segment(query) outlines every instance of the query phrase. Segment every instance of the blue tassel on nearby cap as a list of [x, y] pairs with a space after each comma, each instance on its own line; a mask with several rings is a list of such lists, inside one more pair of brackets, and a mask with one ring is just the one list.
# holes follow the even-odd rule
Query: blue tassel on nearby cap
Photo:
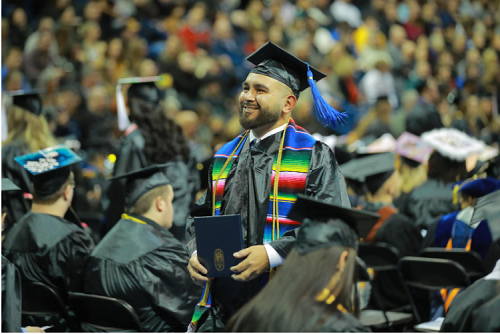
[[348, 117], [349, 116], [345, 113], [340, 112], [328, 104], [321, 95], [319, 91], [313, 78], [313, 74], [309, 67], [309, 63], [306, 63], [308, 69], [307, 73], [308, 81], [312, 91], [315, 109], [315, 113], [316, 117], [320, 123], [324, 126], [329, 126], [336, 127], [340, 125], [343, 125]]

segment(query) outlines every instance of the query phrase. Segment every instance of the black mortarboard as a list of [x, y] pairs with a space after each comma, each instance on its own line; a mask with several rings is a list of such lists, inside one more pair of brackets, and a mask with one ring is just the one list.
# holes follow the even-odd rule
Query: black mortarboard
[[59, 145], [48, 148], [22, 156], [13, 158], [29, 172], [34, 187], [33, 191], [42, 200], [52, 195], [60, 189], [69, 178], [71, 171], [71, 165], [82, 160], [75, 152], [63, 145]]
[[[245, 59], [257, 66], [251, 70], [251, 73], [261, 74], [275, 79], [283, 83], [289, 87], [298, 98], [300, 93], [304, 90], [310, 87], [307, 78], [308, 67], [306, 63], [275, 44], [271, 42], [267, 43]], [[313, 80], [318, 81], [326, 77], [325, 74], [311, 66], [309, 66], [313, 75]]]
[[8, 95], [12, 96], [12, 104], [22, 108], [32, 113], [38, 117], [42, 112], [43, 106], [41, 97], [38, 91], [17, 91], [13, 92], [9, 92]]
[[296, 246], [298, 252], [302, 254], [319, 248], [337, 245], [357, 248], [357, 241], [359, 237], [365, 238], [381, 216], [371, 212], [346, 208], [324, 202], [299, 194], [296, 202], [288, 214], [287, 218], [297, 221], [303, 222], [298, 234]]
[[138, 98], [145, 101], [150, 103], [155, 104], [159, 103], [160, 99], [160, 91], [155, 83], [161, 80], [161, 76], [155, 76], [153, 77], [122, 78], [118, 82], [118, 84], [130, 84], [127, 94], [128, 98]]
[[268, 42], [245, 59], [256, 65], [250, 72], [270, 77], [281, 82], [290, 88], [295, 96], [299, 98], [300, 92], [310, 87], [312, 92], [315, 109], [315, 115], [323, 126], [329, 125], [335, 127], [345, 121], [347, 114], [341, 113], [329, 105], [321, 96], [315, 83], [316, 82], [326, 77], [326, 75], [288, 52], [272, 42]]
[[395, 171], [394, 162], [395, 153], [383, 153], [381, 154], [374, 154], [352, 160], [340, 166], [340, 170], [344, 176], [355, 189], [362, 193], [371, 192], [373, 195]]
[[163, 171], [169, 164], [161, 164], [147, 167], [116, 176], [115, 176], [109, 180], [113, 180], [126, 179], [125, 192], [125, 204], [128, 209], [132, 208], [137, 201], [146, 193], [158, 187], [170, 184], [171, 183]]
[[6, 178], [2, 178], [2, 184], [1, 189], [2, 193], [4, 192], [19, 191], [21, 190], [18, 186], [13, 183], [10, 179]]

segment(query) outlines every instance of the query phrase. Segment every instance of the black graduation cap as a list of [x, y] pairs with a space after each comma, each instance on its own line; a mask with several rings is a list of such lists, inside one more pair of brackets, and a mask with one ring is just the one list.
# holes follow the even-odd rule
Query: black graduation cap
[[377, 214], [362, 210], [351, 209], [323, 202], [304, 195], [298, 194], [297, 200], [288, 214], [287, 218], [297, 221], [303, 222], [300, 228], [296, 244], [297, 251], [302, 254], [315, 250], [322, 247], [327, 247], [336, 245], [352, 247], [357, 249], [357, 242], [358, 238], [365, 238], [381, 216]]
[[161, 76], [154, 76], [152, 77], [145, 77], [127, 78], [119, 79], [118, 84], [122, 85], [125, 84], [130, 84], [127, 94], [128, 98], [138, 98], [147, 102], [154, 104], [158, 104], [160, 100], [160, 91], [155, 83], [161, 80]]
[[12, 104], [27, 110], [37, 116], [41, 114], [43, 109], [42, 100], [40, 95], [40, 91], [17, 91], [13, 92], [9, 92], [8, 95], [12, 96]]
[[344, 176], [360, 192], [364, 193], [369, 192], [374, 194], [395, 171], [394, 163], [395, 159], [394, 153], [383, 153], [379, 154], [374, 154], [352, 160], [340, 166], [341, 171]]
[[64, 145], [59, 145], [48, 148], [22, 156], [16, 157], [13, 159], [29, 172], [34, 187], [33, 191], [42, 200], [52, 195], [60, 189], [68, 179], [70, 175], [72, 165], [83, 160], [76, 153]]
[[171, 183], [164, 173], [165, 167], [172, 165], [168, 163], [166, 164], [162, 164], [150, 166], [112, 177], [110, 180], [126, 179], [125, 192], [125, 202], [127, 209], [132, 208], [135, 203], [146, 193], [158, 187], [170, 184]]
[[329, 105], [321, 96], [316, 86], [315, 82], [325, 78], [325, 74], [296, 57], [272, 42], [268, 42], [245, 59], [256, 65], [250, 72], [270, 77], [281, 82], [290, 88], [295, 96], [299, 98], [300, 92], [310, 87], [312, 92], [315, 109], [315, 115], [323, 126], [336, 126], [343, 123], [347, 117], [347, 114], [341, 113]]
[[6, 178], [2, 178], [2, 182], [1, 189], [2, 193], [6, 192], [19, 191], [21, 190], [17, 185], [13, 183], [10, 179]]

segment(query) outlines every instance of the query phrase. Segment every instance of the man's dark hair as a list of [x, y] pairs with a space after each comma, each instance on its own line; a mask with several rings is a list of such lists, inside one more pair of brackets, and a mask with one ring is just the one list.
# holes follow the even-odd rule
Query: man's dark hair
[[48, 205], [53, 204], [62, 196], [67, 186], [71, 184], [74, 184], [74, 175], [72, 171], [70, 175], [68, 178], [64, 183], [57, 191], [52, 194], [48, 196], [40, 197], [42, 196], [37, 195], [36, 190], [33, 190], [33, 202], [44, 204]]
[[159, 196], [165, 197], [168, 196], [171, 191], [167, 184], [153, 189], [141, 196], [135, 203], [132, 208], [129, 209], [128, 212], [130, 214], [142, 215], [149, 211], [152, 205], [154, 200]]
[[453, 183], [467, 178], [467, 172], [466, 165], [465, 161], [459, 161], [453, 160], [442, 155], [438, 152], [434, 151], [431, 155], [428, 162], [428, 178], [433, 179], [447, 183]]

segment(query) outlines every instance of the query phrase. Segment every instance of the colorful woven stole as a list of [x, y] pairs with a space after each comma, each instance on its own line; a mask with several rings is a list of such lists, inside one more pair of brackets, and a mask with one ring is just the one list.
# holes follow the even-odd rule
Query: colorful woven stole
[[[316, 141], [306, 130], [297, 126], [291, 118], [280, 143], [280, 149], [274, 160], [272, 171], [270, 202], [265, 225], [263, 244], [279, 239], [284, 233], [298, 227], [300, 223], [286, 218], [299, 193], [304, 193], [313, 147]], [[235, 160], [239, 155], [248, 136], [249, 130], [222, 147], [214, 156], [212, 176], [213, 198], [213, 216], [220, 215], [221, 204], [224, 193], [226, 179]], [[188, 331], [195, 331], [198, 321], [211, 304], [211, 295], [210, 290], [211, 280], [205, 286], [201, 299], [196, 308]], [[274, 183], [277, 177], [278, 183]]]

